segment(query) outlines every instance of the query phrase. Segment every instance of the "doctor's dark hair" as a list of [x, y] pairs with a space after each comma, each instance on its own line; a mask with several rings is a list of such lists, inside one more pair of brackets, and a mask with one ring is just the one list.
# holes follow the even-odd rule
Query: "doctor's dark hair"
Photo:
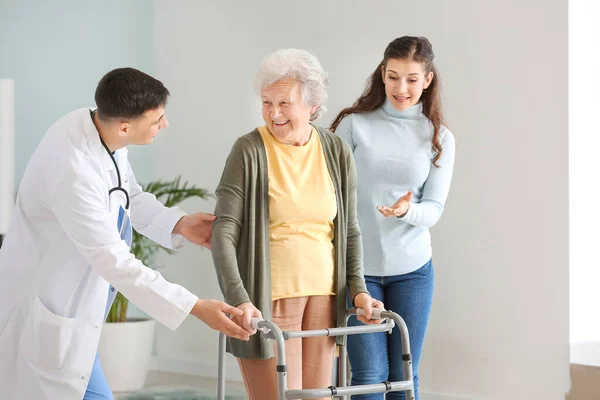
[[170, 93], [163, 83], [156, 79], [134, 68], [120, 68], [108, 72], [100, 81], [97, 86], [95, 94], [95, 99], [98, 117], [104, 120], [111, 119], [122, 119], [126, 120], [140, 117], [147, 111], [156, 109], [165, 106]]

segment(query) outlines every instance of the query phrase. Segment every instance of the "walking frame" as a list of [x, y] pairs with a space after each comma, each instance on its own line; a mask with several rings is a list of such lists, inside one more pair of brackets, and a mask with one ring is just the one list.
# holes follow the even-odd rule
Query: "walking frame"
[[[415, 400], [412, 361], [408, 331], [405, 321], [396, 313], [380, 309], [372, 309], [372, 319], [384, 319], [383, 323], [376, 325], [365, 325], [348, 327], [348, 319], [354, 315], [364, 315], [363, 309], [348, 309], [344, 327], [292, 332], [290, 331], [282, 331], [275, 323], [262, 319], [252, 318], [252, 327], [260, 332], [261, 336], [277, 342], [278, 400], [297, 399], [339, 398], [347, 400], [349, 395], [406, 391], [407, 400]], [[346, 346], [339, 346], [339, 386], [315, 389], [291, 390], [287, 389], [287, 367], [285, 357], [285, 341], [298, 338], [332, 336], [343, 336], [367, 333], [386, 332], [390, 335], [395, 325], [399, 326], [402, 345], [402, 357], [404, 377], [404, 381], [387, 382], [365, 385], [347, 386], [347, 355]], [[226, 337], [222, 332], [219, 337], [218, 376], [217, 400], [225, 400], [225, 347]]]

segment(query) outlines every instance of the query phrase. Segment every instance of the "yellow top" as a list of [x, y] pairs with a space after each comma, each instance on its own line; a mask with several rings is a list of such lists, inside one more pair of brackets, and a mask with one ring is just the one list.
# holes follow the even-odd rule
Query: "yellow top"
[[314, 127], [309, 141], [303, 146], [297, 146], [282, 144], [273, 137], [264, 125], [258, 129], [264, 142], [267, 156], [268, 166], [270, 233], [270, 262], [273, 300], [296, 297], [334, 294], [334, 250], [332, 241], [334, 236], [334, 220], [337, 214], [337, 206], [335, 193], [324, 155], [318, 132]]

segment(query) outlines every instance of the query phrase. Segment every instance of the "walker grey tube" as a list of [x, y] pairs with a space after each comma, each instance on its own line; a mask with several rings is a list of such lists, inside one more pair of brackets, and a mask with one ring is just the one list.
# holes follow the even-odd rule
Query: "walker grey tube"
[[218, 377], [217, 396], [217, 400], [225, 400], [225, 369], [224, 365], [225, 359], [225, 351], [226, 337], [224, 333], [220, 333], [219, 338], [218, 363]]
[[[343, 346], [339, 346], [339, 369], [338, 367], [339, 375], [339, 386], [344, 388], [347, 384], [347, 349], [345, 345], [341, 345]], [[343, 396], [343, 400], [347, 400], [347, 396]]]
[[278, 389], [278, 393], [279, 399], [286, 399], [287, 383], [287, 368], [285, 354], [285, 341], [282, 332], [278, 326], [270, 321], [262, 320], [256, 325], [260, 328], [266, 328], [270, 330], [269, 335], [277, 342], [277, 357]]
[[[336, 388], [337, 392], [333, 397], [340, 397], [346, 395], [378, 393], [384, 393], [388, 392], [386, 384], [380, 383], [381, 384], [363, 385], [353, 386]], [[327, 398], [332, 398], [332, 390], [328, 388], [321, 389], [293, 390], [288, 390], [285, 399], [316, 399], [324, 397]], [[405, 391], [409, 392], [409, 389], [413, 386], [412, 382], [390, 382], [389, 385], [392, 391]]]
[[349, 327], [332, 328], [326, 329], [314, 330], [291, 332], [286, 332], [287, 339], [298, 338], [314, 337], [333, 336], [339, 336], [354, 335], [363, 333], [384, 332], [390, 330], [390, 326], [387, 324], [382, 324], [378, 325], [368, 325]]
[[397, 314], [392, 312], [384, 311], [381, 314], [382, 317], [392, 319], [397, 325], [401, 334], [403, 367], [404, 377], [404, 381], [411, 382], [412, 384], [410, 390], [405, 391], [407, 400], [415, 400], [412, 363], [412, 357], [410, 349], [410, 342], [407, 325], [403, 319]]

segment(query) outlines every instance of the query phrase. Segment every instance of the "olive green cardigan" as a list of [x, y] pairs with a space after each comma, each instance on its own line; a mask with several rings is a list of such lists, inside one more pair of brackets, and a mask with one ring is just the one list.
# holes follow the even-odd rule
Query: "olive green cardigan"
[[[268, 320], [272, 318], [272, 305], [270, 271], [268, 172], [267, 158], [263, 141], [257, 129], [237, 139], [228, 158], [219, 184], [216, 191], [217, 201], [215, 212], [217, 219], [214, 223], [212, 237], [212, 253], [220, 287], [226, 302], [234, 306], [250, 301], [262, 312], [263, 318]], [[346, 299], [346, 286], [352, 299], [359, 293], [367, 291], [363, 273], [361, 236], [357, 220], [356, 201], [356, 172], [351, 150], [343, 140], [325, 129], [317, 127], [326, 161], [334, 187], [337, 201], [337, 215], [334, 221], [334, 241], [336, 271], [335, 288], [337, 299], [337, 322], [340, 327], [345, 321]], [[255, 335], [247, 342], [229, 338], [227, 351], [239, 358], [250, 359], [266, 359], [274, 356], [273, 342]], [[338, 343], [344, 342], [338, 338]]]

